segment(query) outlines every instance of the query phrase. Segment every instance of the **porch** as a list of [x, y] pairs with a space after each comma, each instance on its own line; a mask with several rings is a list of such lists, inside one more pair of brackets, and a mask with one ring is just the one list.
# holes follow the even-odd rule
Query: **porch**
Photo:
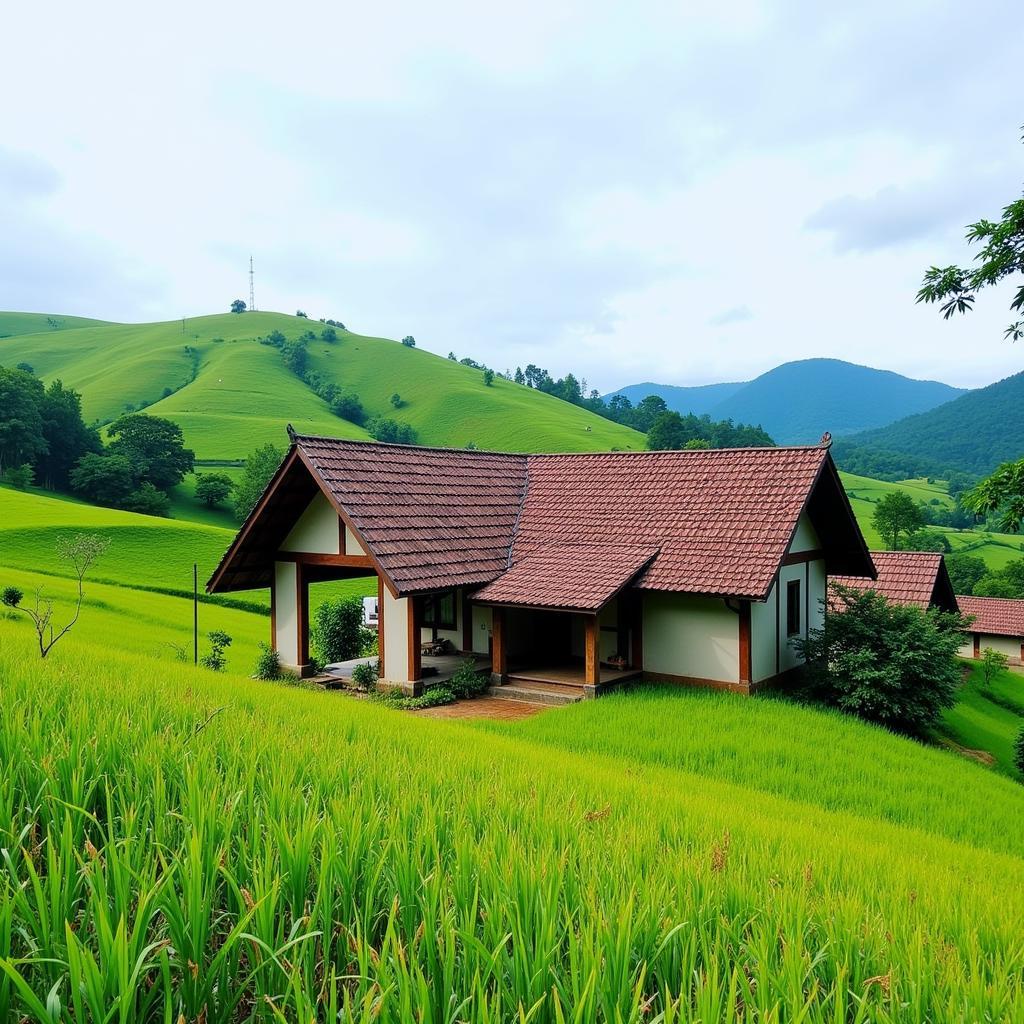
[[[439, 655], [421, 655], [420, 664], [420, 678], [425, 686], [432, 686], [449, 681], [471, 656], [464, 653], [454, 653]], [[336, 678], [341, 686], [351, 680], [355, 668], [361, 664], [372, 664], [378, 662], [378, 656], [353, 659], [327, 665], [322, 670], [322, 675]], [[484, 656], [474, 655], [474, 670], [478, 672], [491, 672], [491, 660]]]

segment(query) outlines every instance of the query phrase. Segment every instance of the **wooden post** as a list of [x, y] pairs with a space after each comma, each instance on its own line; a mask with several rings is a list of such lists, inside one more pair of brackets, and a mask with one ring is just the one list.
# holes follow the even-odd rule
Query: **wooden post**
[[462, 625], [462, 639], [463, 651], [468, 654], [473, 654], [473, 607], [470, 601], [466, 590], [463, 590], [461, 603]]
[[420, 597], [413, 595], [407, 599], [408, 617], [408, 681], [413, 684], [420, 681], [422, 677], [422, 660], [420, 626], [422, 602]]
[[751, 607], [749, 601], [741, 601], [739, 611], [739, 683], [750, 686], [752, 678], [751, 625]]
[[505, 613], [505, 609], [496, 607], [492, 611], [492, 664], [491, 677], [492, 683], [501, 684], [507, 681], [508, 670], [507, 657], [507, 643]]
[[980, 659], [980, 634], [976, 632], [973, 635], [973, 655], [974, 659]]
[[585, 630], [585, 663], [584, 682], [585, 686], [595, 687], [600, 683], [599, 630], [598, 615], [586, 615], [584, 620]]

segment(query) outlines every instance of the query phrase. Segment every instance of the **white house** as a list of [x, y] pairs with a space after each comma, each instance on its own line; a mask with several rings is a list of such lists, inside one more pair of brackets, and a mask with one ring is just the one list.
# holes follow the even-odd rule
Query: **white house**
[[416, 447], [293, 435], [290, 451], [207, 585], [211, 593], [271, 587], [273, 643], [284, 663], [301, 673], [309, 672], [308, 589], [319, 581], [357, 576], [377, 576], [381, 679], [414, 693], [424, 687], [424, 643], [439, 639], [489, 665], [495, 683], [524, 679], [575, 688], [587, 696], [631, 676], [752, 692], [801, 664], [793, 641], [820, 623], [828, 575], [874, 576], [875, 570], [826, 444], [808, 447], [530, 455]]

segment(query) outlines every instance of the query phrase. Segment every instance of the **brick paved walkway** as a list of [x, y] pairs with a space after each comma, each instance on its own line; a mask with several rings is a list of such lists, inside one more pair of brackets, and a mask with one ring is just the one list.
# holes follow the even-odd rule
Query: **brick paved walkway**
[[452, 704], [410, 712], [414, 714], [425, 717], [457, 719], [476, 718], [487, 718], [501, 720], [515, 720], [531, 716], [539, 712], [551, 709], [546, 705], [484, 696], [475, 698], [457, 701]]

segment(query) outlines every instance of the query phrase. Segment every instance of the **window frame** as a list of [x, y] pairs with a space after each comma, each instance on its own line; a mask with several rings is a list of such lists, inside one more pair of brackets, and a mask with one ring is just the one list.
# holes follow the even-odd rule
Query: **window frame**
[[[423, 599], [421, 624], [425, 627], [441, 630], [456, 630], [458, 623], [457, 587], [424, 595]], [[451, 617], [446, 619], [443, 615], [443, 606], [447, 598], [451, 601]]]
[[799, 578], [787, 581], [786, 592], [787, 597], [786, 620], [786, 633], [788, 639], [802, 634], [803, 630], [801, 603], [802, 605], [802, 582]]

